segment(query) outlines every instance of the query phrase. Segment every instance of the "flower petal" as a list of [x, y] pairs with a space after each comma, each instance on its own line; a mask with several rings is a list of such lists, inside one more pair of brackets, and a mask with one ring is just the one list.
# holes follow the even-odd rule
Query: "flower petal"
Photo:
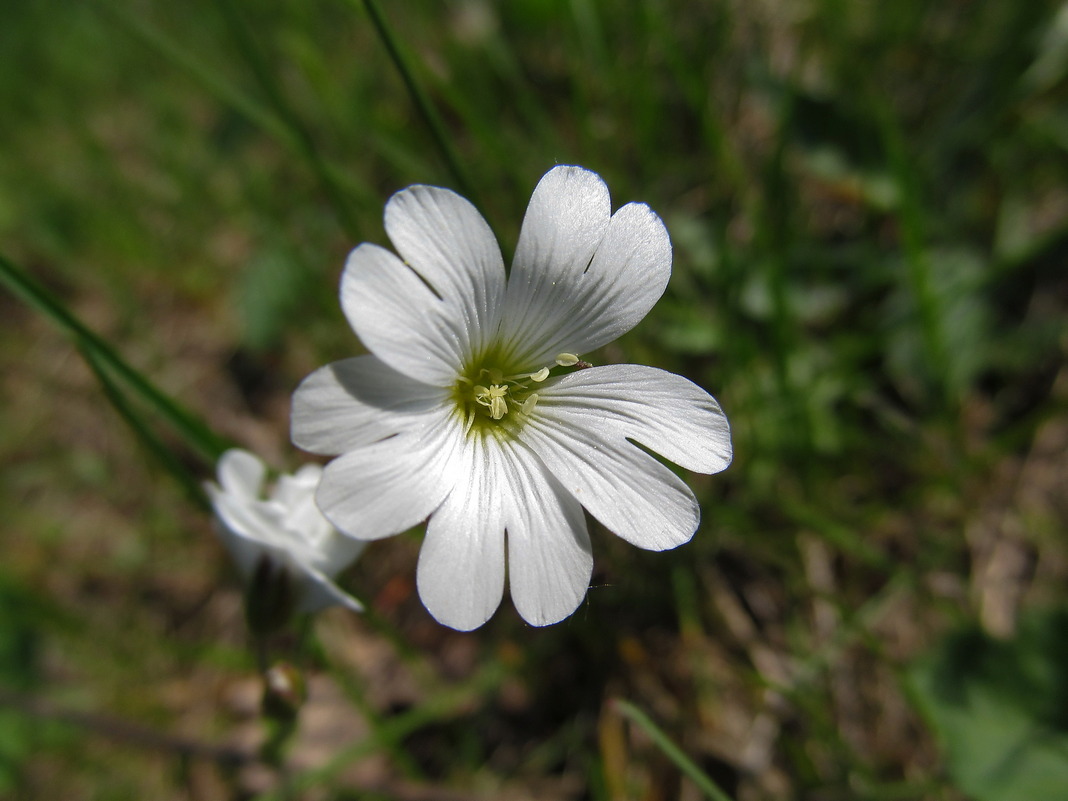
[[539, 456], [548, 469], [569, 493], [608, 529], [634, 545], [649, 550], [668, 550], [689, 541], [696, 530], [700, 517], [700, 508], [692, 492], [677, 476], [655, 459], [630, 443], [618, 444], [607, 440], [598, 432], [564, 426], [538, 415], [528, 420], [520, 435]]
[[508, 557], [508, 578], [512, 600], [519, 614], [531, 625], [542, 626], [558, 622], [573, 613], [587, 593], [593, 566], [592, 552], [584, 514], [581, 505], [551, 474], [546, 473], [537, 456], [516, 442], [505, 450], [511, 469], [502, 471], [502, 479], [509, 481], [502, 490], [509, 501], [506, 518]]
[[318, 483], [321, 479], [322, 469], [321, 465], [315, 464], [306, 464], [293, 474], [280, 474], [273, 489], [270, 493], [269, 499], [277, 503], [284, 509], [303, 506], [303, 502], [311, 498]]
[[316, 550], [316, 557], [310, 566], [328, 576], [334, 576], [353, 564], [367, 546], [367, 541], [357, 539], [332, 530], [331, 534], [318, 544]]
[[505, 568], [503, 499], [500, 472], [508, 469], [492, 439], [470, 439], [465, 442], [460, 467], [465, 478], [457, 483], [450, 494], [430, 518], [417, 565], [417, 585], [421, 600], [432, 616], [443, 624], [462, 631], [469, 631], [484, 624], [497, 608], [503, 595]]
[[266, 544], [269, 540], [254, 538], [233, 527], [234, 515], [232, 509], [224, 507], [231, 505], [228, 501], [212, 500], [215, 505], [216, 522], [215, 529], [234, 562], [242, 579], [249, 581], [261, 556], [269, 550]]
[[589, 264], [608, 227], [611, 214], [611, 203], [608, 187], [596, 173], [574, 166], [559, 166], [546, 173], [535, 188], [525, 214], [508, 282], [506, 301], [505, 328], [514, 335], [513, 346], [521, 350], [520, 337], [530, 334], [538, 341], [545, 339], [546, 325], [552, 325], [557, 321], [539, 318], [545, 308], [553, 308], [568, 300], [574, 284], [573, 276], [581, 275]]
[[[623, 206], [608, 220], [602, 236], [593, 249], [589, 248], [602, 207], [585, 181], [572, 180], [568, 182], [553, 182], [557, 203], [563, 211], [557, 214], [539, 213], [531, 223], [537, 233], [528, 238], [543, 244], [518, 251], [509, 281], [506, 309], [502, 319], [502, 338], [524, 364], [550, 364], [559, 352], [587, 353], [618, 338], [644, 318], [666, 288], [671, 268], [671, 246], [667, 231], [659, 217], [646, 205], [633, 203]], [[543, 254], [556, 254], [553, 248], [555, 242], [561, 258], [567, 252], [571, 261], [549, 267], [542, 263]], [[568, 192], [576, 192], [575, 183], [583, 189], [578, 192], [579, 203]], [[581, 241], [586, 247], [573, 246], [569, 251], [564, 245]], [[538, 198], [538, 207], [551, 201]]]
[[436, 295], [412, 268], [387, 249], [365, 242], [353, 250], [348, 259], [341, 279], [340, 300], [346, 318], [366, 348], [394, 369], [413, 379], [441, 386], [453, 380], [464, 357], [469, 335], [463, 315]]
[[327, 465], [315, 498], [324, 515], [343, 533], [360, 540], [373, 540], [400, 533], [424, 520], [442, 501], [456, 482], [464, 476], [457, 454], [457, 447], [461, 441], [459, 433], [448, 421], [444, 420], [424, 439], [405, 433], [347, 452]]
[[505, 270], [499, 246], [491, 229], [474, 205], [451, 190], [433, 186], [415, 185], [392, 195], [385, 208], [385, 230], [401, 257], [434, 291], [448, 308], [449, 318], [463, 323], [462, 331], [469, 339], [462, 344], [464, 358], [481, 351], [496, 333], [505, 285]]
[[355, 449], [398, 433], [424, 427], [433, 410], [442, 407], [444, 395], [442, 390], [414, 380], [396, 371], [374, 356], [361, 356], [332, 363], [312, 372], [294, 392], [291, 419], [291, 438], [297, 446], [314, 453], [333, 455]]
[[322, 544], [329, 538], [335, 536], [335, 530], [332, 524], [324, 517], [315, 500], [315, 487], [311, 487], [302, 498], [298, 498], [285, 505], [276, 501], [271, 502], [275, 512], [277, 523], [293, 543], [293, 550], [315, 555], [314, 562], [318, 559], [322, 549]]
[[251, 499], [260, 497], [266, 475], [266, 465], [254, 454], [246, 450], [234, 448], [226, 451], [218, 460], [217, 471], [220, 485], [225, 492]]
[[265, 554], [276, 564], [302, 564], [311, 562], [316, 556], [314, 549], [300, 535], [284, 530], [278, 517], [278, 508], [268, 501], [257, 501], [250, 503], [231, 494], [216, 494], [211, 501], [215, 507], [216, 529], [223, 544], [230, 553], [241, 577], [248, 581], [254, 573], [258, 563]]
[[607, 439], [630, 438], [686, 469], [709, 474], [723, 471], [732, 461], [732, 449], [729, 425], [717, 401], [700, 387], [683, 377], [655, 368], [637, 365], [610, 365], [577, 371], [539, 388], [538, 415], [566, 430], [580, 429], [600, 433]]
[[335, 605], [341, 605], [358, 612], [363, 610], [363, 605], [355, 598], [343, 590], [325, 574], [313, 568], [306, 566], [299, 566], [302, 572], [300, 600], [295, 612], [299, 614], [312, 613], [324, 608]]
[[274, 534], [274, 522], [267, 511], [265, 501], [252, 501], [233, 493], [228, 493], [209, 483], [206, 488], [209, 493], [215, 515], [228, 536], [239, 536], [262, 542], [273, 543], [277, 539]]

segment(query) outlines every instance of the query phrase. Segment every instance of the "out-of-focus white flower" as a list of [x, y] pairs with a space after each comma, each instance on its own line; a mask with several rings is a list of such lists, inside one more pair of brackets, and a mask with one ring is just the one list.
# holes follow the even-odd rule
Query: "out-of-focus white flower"
[[394, 535], [430, 517], [416, 573], [424, 606], [442, 623], [466, 631], [488, 620], [502, 598], [506, 567], [513, 602], [524, 619], [537, 626], [557, 622], [573, 612], [587, 591], [593, 561], [583, 507], [607, 528], [639, 547], [662, 551], [687, 542], [698, 528], [700, 509], [689, 487], [642, 446], [689, 470], [712, 474], [728, 467], [732, 454], [728, 423], [715, 399], [683, 377], [649, 367], [626, 365], [592, 367], [578, 358], [616, 339], [639, 322], [664, 292], [671, 269], [671, 245], [663, 222], [644, 204], [630, 203], [612, 213], [608, 189], [597, 174], [577, 167], [557, 167], [544, 176], [531, 197], [509, 275], [488, 224], [468, 201], [443, 187], [413, 186], [392, 196], [385, 209], [385, 228], [400, 257], [374, 244], [361, 244], [348, 258], [341, 285], [341, 304], [349, 322], [371, 354], [336, 362], [310, 374], [294, 394], [292, 440], [307, 451], [340, 456], [327, 466], [317, 495], [320, 507], [341, 531], [368, 540]]
[[363, 606], [334, 583], [333, 578], [356, 559], [366, 543], [340, 534], [317, 508], [314, 495], [322, 474], [322, 467], [311, 464], [300, 468], [295, 474], [279, 476], [269, 495], [265, 495], [266, 466], [255, 454], [233, 448], [222, 455], [217, 465], [218, 483], [205, 484], [216, 515], [217, 529], [247, 585], [250, 621], [267, 617], [272, 625], [279, 624], [292, 613], [309, 613], [337, 603], [359, 612]]

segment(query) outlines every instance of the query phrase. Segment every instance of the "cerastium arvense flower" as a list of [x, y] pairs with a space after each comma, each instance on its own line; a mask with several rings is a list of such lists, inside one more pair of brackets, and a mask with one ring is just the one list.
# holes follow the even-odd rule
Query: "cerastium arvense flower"
[[267, 493], [267, 467], [259, 457], [243, 449], [227, 450], [217, 464], [218, 484], [210, 482], [205, 485], [214, 509], [218, 531], [246, 584], [246, 609], [251, 629], [261, 635], [283, 626], [292, 614], [310, 613], [334, 604], [361, 611], [362, 605], [333, 582], [333, 578], [356, 559], [366, 543], [341, 535], [319, 510], [313, 498], [323, 470], [319, 465], [305, 465], [293, 474], [281, 474]]
[[341, 283], [341, 303], [346, 317], [370, 354], [332, 363], [308, 376], [293, 396], [292, 433], [295, 444], [316, 453], [339, 456], [327, 465], [316, 497], [321, 509], [341, 531], [366, 541], [397, 534], [429, 518], [417, 568], [417, 586], [424, 605], [441, 623], [466, 631], [482, 625], [500, 604], [507, 572], [513, 602], [524, 619], [537, 626], [557, 622], [572, 613], [584, 597], [593, 567], [584, 508], [608, 529], [639, 547], [661, 551], [687, 542], [698, 528], [700, 509], [691, 490], [643, 447], [690, 471], [713, 473], [726, 469], [732, 454], [728, 422], [711, 395], [682, 377], [651, 367], [626, 365], [591, 366], [581, 359], [638, 324], [664, 292], [671, 270], [671, 244], [662, 220], [644, 204], [630, 203], [612, 213], [608, 187], [595, 173], [576, 167], [555, 167], [541, 179], [528, 205], [510, 274], [488, 224], [468, 201], [448, 189], [417, 185], [393, 195], [385, 209], [385, 229], [399, 255], [365, 242], [350, 254]]

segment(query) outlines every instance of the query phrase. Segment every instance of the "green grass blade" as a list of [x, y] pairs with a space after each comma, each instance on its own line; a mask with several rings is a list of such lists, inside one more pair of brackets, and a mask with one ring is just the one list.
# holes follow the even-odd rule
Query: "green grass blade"
[[314, 174], [342, 226], [351, 237], [360, 239], [359, 226], [348, 196], [319, 152], [311, 132], [286, 99], [267, 60], [250, 33], [247, 25], [235, 3], [230, 0], [221, 0], [218, 4], [235, 45], [267, 98], [277, 118], [287, 130], [289, 137]]
[[[498, 659], [482, 667], [470, 677], [459, 684], [439, 688], [428, 696], [425, 701], [403, 712], [385, 719], [369, 736], [341, 748], [324, 764], [304, 771], [292, 777], [292, 788], [299, 793], [318, 787], [329, 787], [343, 770], [367, 756], [400, 747], [404, 740], [422, 729], [468, 715], [472, 706], [498, 689], [507, 676], [507, 672]], [[288, 797], [282, 790], [275, 789], [260, 796], [260, 801], [287, 801]]]
[[873, 108], [890, 168], [901, 189], [900, 222], [901, 240], [907, 271], [907, 283], [916, 304], [921, 339], [929, 373], [925, 378], [930, 381], [945, 411], [953, 411], [957, 401], [948, 380], [950, 355], [947, 348], [944, 328], [945, 312], [934, 286], [933, 267], [926, 247], [924, 213], [915, 171], [908, 153], [903, 131], [891, 108], [875, 100]]
[[[273, 111], [202, 63], [199, 59], [162, 32], [138, 18], [101, 3], [98, 7], [111, 20], [133, 37], [197, 82], [210, 94], [243, 116], [254, 125], [307, 161], [337, 214], [340, 223], [352, 237], [359, 238], [357, 224], [347, 198], [354, 197], [375, 206], [381, 199], [366, 185], [322, 157], [314, 146], [310, 136], [293, 114], [280, 117], [277, 111], [290, 109], [284, 101]], [[265, 79], [273, 85], [268, 71]]]
[[110, 376], [98, 353], [94, 351], [83, 343], [79, 343], [78, 348], [86, 363], [94, 374], [108, 400], [119, 415], [149, 452], [181, 486], [192, 501], [204, 511], [211, 511], [211, 505], [198, 480], [151, 429]]
[[618, 711], [642, 729], [654, 743], [706, 796], [714, 801], [733, 801], [730, 797], [667, 736], [646, 713], [631, 703], [621, 699], [615, 699], [614, 704]]
[[457, 189], [479, 208], [485, 211], [485, 207], [479, 200], [473, 184], [469, 180], [458, 156], [447, 134], [443, 123], [418, 83], [409, 65], [380, 8], [375, 0], [363, 0], [363, 5], [381, 41], [400, 76], [419, 115], [423, 120], [436, 144], [447, 167], [457, 184]]
[[218, 73], [204, 66], [198, 59], [160, 31], [136, 16], [125, 12], [112, 4], [96, 3], [100, 12], [134, 38], [191, 77], [211, 94], [238, 112], [258, 127], [266, 131], [276, 138], [291, 144], [289, 131], [275, 116], [254, 98], [220, 77]]
[[104, 340], [92, 331], [47, 290], [23, 270], [0, 254], [0, 282], [28, 305], [42, 313], [73, 338], [78, 346], [91, 354], [129, 385], [132, 390], [163, 416], [200, 455], [213, 462], [232, 445], [229, 441], [217, 435], [202, 421], [160, 390], [146, 377], [130, 365]]
[[[645, 0], [646, 18], [651, 39], [657, 43], [666, 58], [668, 69], [698, 121], [704, 147], [700, 163], [707, 163], [708, 181], [721, 186], [720, 192], [727, 197], [736, 197], [739, 204], [746, 204], [745, 190], [752, 180], [714, 105], [708, 100], [709, 89], [706, 77], [700, 70], [695, 70], [692, 62], [677, 41], [678, 31], [664, 4], [659, 0]], [[730, 14], [729, 10], [725, 7], [722, 14]]]

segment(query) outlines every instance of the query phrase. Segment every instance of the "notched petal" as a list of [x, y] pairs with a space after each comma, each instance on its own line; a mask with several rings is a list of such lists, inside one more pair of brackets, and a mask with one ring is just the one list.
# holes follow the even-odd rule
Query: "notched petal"
[[655, 368], [637, 365], [610, 365], [578, 371], [563, 377], [542, 389], [539, 407], [540, 416], [564, 430], [581, 430], [597, 432], [604, 438], [618, 442], [629, 437], [684, 469], [710, 474], [724, 470], [732, 462], [733, 452], [729, 423], [717, 401], [704, 390], [684, 377]]
[[617, 444], [589, 430], [568, 430], [543, 419], [529, 422], [523, 431], [523, 438], [537, 454], [546, 467], [567, 491], [607, 528], [632, 544], [648, 550], [668, 550], [689, 541], [698, 528], [701, 510], [691, 489], [671, 471], [651, 456], [630, 443]]
[[462, 475], [455, 467], [455, 441], [448, 431], [439, 431], [423, 442], [413, 435], [399, 435], [347, 452], [327, 465], [315, 498], [323, 513], [341, 532], [360, 540], [373, 540], [398, 534], [421, 522], [436, 509]]
[[535, 454], [517, 443], [504, 454], [511, 467], [508, 478], [511, 503], [507, 518], [508, 575], [512, 600], [519, 614], [530, 624], [540, 626], [556, 623], [572, 614], [586, 595], [593, 566], [592, 551], [582, 506], [553, 476], [545, 471]]
[[414, 380], [390, 367], [374, 356], [361, 356], [332, 363], [317, 370], [305, 378], [294, 393], [291, 417], [291, 437], [296, 446], [313, 453], [333, 455], [349, 451], [401, 432], [426, 428], [441, 418], [445, 397], [443, 389]]

